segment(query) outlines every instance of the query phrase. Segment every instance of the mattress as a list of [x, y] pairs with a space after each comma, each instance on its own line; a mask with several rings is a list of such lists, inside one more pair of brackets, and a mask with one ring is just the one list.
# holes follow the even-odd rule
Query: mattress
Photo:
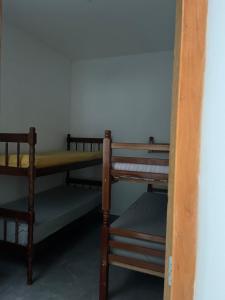
[[[35, 213], [34, 236], [34, 242], [35, 244], [43, 240], [50, 235], [56, 232], [65, 226], [99, 206], [101, 202], [101, 194], [99, 191], [89, 190], [82, 188], [78, 188], [67, 186], [60, 186], [50, 190], [37, 194], [35, 198]], [[12, 202], [8, 203], [2, 207], [4, 208], [13, 209], [21, 211], [26, 211], [27, 207], [27, 198], [22, 198]], [[20, 222], [19, 227], [19, 244], [24, 246], [27, 245], [28, 225]], [[14, 220], [7, 220], [7, 241], [14, 243], [15, 241], [15, 234], [16, 226]], [[3, 219], [0, 219], [0, 239], [3, 240]]]
[[[41, 168], [50, 167], [68, 164], [79, 162], [92, 160], [97, 159], [101, 159], [102, 157], [102, 153], [100, 152], [81, 152], [69, 151], [66, 151], [62, 152], [51, 152], [36, 154], [35, 159], [35, 164], [36, 168]], [[29, 155], [27, 154], [21, 154], [20, 157], [20, 164], [19, 164], [21, 168], [28, 168], [29, 166]], [[10, 154], [8, 158], [8, 166], [11, 167], [17, 167], [17, 155], [15, 154]], [[5, 155], [0, 155], [0, 166], [5, 166]]]
[[[166, 226], [167, 204], [167, 195], [158, 193], [148, 193], [146, 192], [120, 216], [117, 220], [113, 222], [111, 226], [114, 228], [119, 228], [143, 233], [147, 234], [160, 236], [165, 237], [166, 235]], [[150, 256], [136, 253], [125, 250], [115, 249], [111, 249], [112, 254], [124, 256], [130, 258], [138, 259], [144, 261], [161, 265], [164, 265], [164, 258]], [[141, 240], [132, 238], [128, 238], [114, 235], [110, 238], [115, 241], [122, 242], [130, 244], [142, 246], [153, 249], [158, 250], [165, 250], [165, 245], [158, 243]]]
[[158, 165], [150, 165], [131, 163], [123, 163], [115, 162], [117, 163], [113, 163], [112, 166], [114, 170], [123, 171], [141, 172], [145, 172], [163, 174], [168, 174], [169, 172], [169, 168], [168, 166]]

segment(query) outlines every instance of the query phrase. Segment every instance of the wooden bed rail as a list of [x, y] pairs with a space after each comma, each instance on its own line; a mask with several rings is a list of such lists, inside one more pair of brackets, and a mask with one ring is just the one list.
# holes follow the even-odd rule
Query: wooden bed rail
[[3, 154], [4, 156], [5, 161], [5, 165], [1, 167], [2, 171], [4, 171], [4, 167], [9, 167], [9, 144], [14, 143], [12, 144], [16, 144], [16, 167], [12, 168], [6, 169], [6, 173], [13, 175], [24, 175], [24, 172], [16, 174], [15, 169], [20, 167], [21, 144], [28, 144], [29, 146], [29, 153], [34, 152], [35, 150], [35, 146], [37, 139], [37, 137], [36, 132], [34, 127], [30, 127], [29, 133], [18, 133], [20, 134], [14, 133], [0, 133], [0, 143], [4, 143], [5, 145], [5, 149]]
[[36, 141], [36, 132], [34, 127], [31, 127], [29, 131], [29, 133], [0, 133], [0, 142], [15, 143], [27, 143], [29, 144], [34, 143], [35, 145]]
[[111, 146], [112, 149], [118, 149], [135, 150], [141, 150], [159, 152], [163, 152], [168, 153], [169, 151], [169, 144], [153, 144], [135, 143], [112, 143]]
[[[99, 151], [101, 150], [101, 146], [103, 143], [103, 138], [90, 138], [76, 137], [72, 137], [69, 133], [67, 136], [67, 149], [68, 151], [71, 150], [71, 144], [75, 144], [75, 148], [77, 152], [78, 148], [79, 143], [81, 146], [82, 144], [82, 150], [85, 151], [86, 151], [87, 147], [88, 144], [89, 146], [89, 151], [93, 152], [94, 151]], [[98, 147], [93, 147], [96, 145]]]
[[167, 159], [149, 158], [138, 157], [134, 157], [116, 156], [112, 156], [111, 160], [113, 164], [114, 163], [127, 163], [138, 164], [153, 165], [168, 166], [169, 164], [169, 160]]
[[28, 222], [30, 219], [30, 214], [27, 212], [25, 212], [14, 210], [2, 208], [0, 208], [0, 219], [9, 219], [21, 221]]

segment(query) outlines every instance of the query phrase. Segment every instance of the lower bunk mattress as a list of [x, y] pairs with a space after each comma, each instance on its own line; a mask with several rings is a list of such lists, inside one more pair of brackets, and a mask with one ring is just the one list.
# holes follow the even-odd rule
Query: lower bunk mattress
[[[35, 196], [35, 213], [34, 236], [33, 235], [34, 244], [36, 244], [43, 240], [52, 234], [56, 232], [99, 206], [101, 202], [101, 192], [95, 190], [91, 190], [69, 186], [60, 186], [40, 193]], [[19, 211], [27, 211], [28, 202], [27, 198], [22, 198], [6, 204], [1, 207]], [[28, 225], [24, 223], [19, 223], [19, 228], [18, 245], [27, 246], [28, 234]], [[7, 242], [15, 243], [16, 223], [12, 220], [7, 220]], [[3, 240], [4, 232], [3, 219], [0, 219], [0, 240]]]
[[[166, 236], [166, 227], [167, 205], [167, 195], [162, 193], [154, 193], [146, 192], [133, 204], [115, 221], [111, 225], [112, 228], [118, 228], [137, 232], [142, 233], [164, 237]], [[165, 257], [159, 257], [142, 254], [125, 250], [112, 248], [111, 253], [115, 255], [124, 256], [128, 258], [136, 259], [155, 264], [164, 265], [165, 261]], [[156, 250], [165, 250], [165, 244], [138, 239], [132, 238], [123, 237], [115, 235], [111, 235], [111, 240], [124, 243], [129, 244], [140, 246]]]

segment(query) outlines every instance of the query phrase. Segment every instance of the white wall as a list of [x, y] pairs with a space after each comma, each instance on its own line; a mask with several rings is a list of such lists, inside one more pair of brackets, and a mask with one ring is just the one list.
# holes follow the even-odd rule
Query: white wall
[[[72, 82], [71, 121], [71, 134], [81, 136], [98, 136], [103, 137], [105, 129], [112, 129], [114, 140], [143, 142], [147, 142], [150, 135], [155, 136], [158, 141], [169, 142], [172, 77], [172, 66], [173, 58], [171, 52], [160, 52], [156, 53], [110, 58], [73, 62]], [[146, 191], [146, 186], [140, 185], [129, 185], [124, 183], [120, 183], [113, 186], [113, 213], [120, 213], [144, 191]]]
[[217, 0], [209, 0], [208, 30], [207, 41], [206, 73], [205, 90], [203, 110], [202, 133], [201, 160], [200, 187], [199, 221], [198, 238], [197, 273], [195, 300], [225, 300], [225, 286], [224, 282], [225, 274], [225, 236], [224, 232], [225, 226], [225, 178], [224, 174], [225, 166], [225, 91], [224, 83], [225, 73], [225, 20], [224, 16], [225, 8], [225, 1]]
[[[68, 118], [69, 114], [70, 96], [71, 66], [71, 62], [59, 54], [53, 51], [37, 40], [33, 37], [23, 32], [8, 25], [4, 24], [1, 63], [1, 89], [0, 112], [0, 124], [1, 132], [27, 132], [30, 126], [35, 126], [38, 134], [38, 140], [37, 149], [41, 150], [58, 149], [65, 147], [65, 136], [69, 130], [69, 122]], [[8, 178], [1, 176], [0, 184], [1, 194], [0, 203], [5, 202], [17, 196], [25, 193], [25, 187], [24, 180], [16, 178]], [[61, 179], [61, 175], [55, 177], [40, 179], [41, 189], [50, 185], [56, 185]]]

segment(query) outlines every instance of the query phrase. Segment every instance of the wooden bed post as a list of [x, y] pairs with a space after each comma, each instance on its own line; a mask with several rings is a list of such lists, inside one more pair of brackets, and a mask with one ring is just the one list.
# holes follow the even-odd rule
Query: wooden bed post
[[35, 128], [31, 127], [29, 133], [29, 159], [28, 180], [29, 189], [28, 206], [29, 219], [28, 226], [28, 236], [27, 257], [27, 282], [30, 286], [32, 283], [32, 273], [33, 251], [33, 235], [34, 213], [34, 206], [35, 184], [35, 153], [36, 137], [36, 133]]
[[101, 256], [100, 279], [100, 285], [99, 300], [108, 300], [108, 282], [109, 264], [108, 260], [109, 240], [109, 221], [111, 202], [111, 176], [110, 172], [111, 166], [111, 131], [105, 131], [105, 136], [103, 144], [103, 177], [102, 200], [103, 222], [101, 237]]
[[[148, 184], [147, 192], [148, 191], [149, 192], [153, 192], [153, 188], [152, 184]], [[149, 144], [154, 144], [154, 137], [150, 136], [149, 139]]]
[[[67, 151], [70, 151], [71, 149], [71, 136], [69, 133], [67, 136]], [[69, 185], [70, 183], [70, 171], [67, 171], [66, 174], [66, 184]]]

